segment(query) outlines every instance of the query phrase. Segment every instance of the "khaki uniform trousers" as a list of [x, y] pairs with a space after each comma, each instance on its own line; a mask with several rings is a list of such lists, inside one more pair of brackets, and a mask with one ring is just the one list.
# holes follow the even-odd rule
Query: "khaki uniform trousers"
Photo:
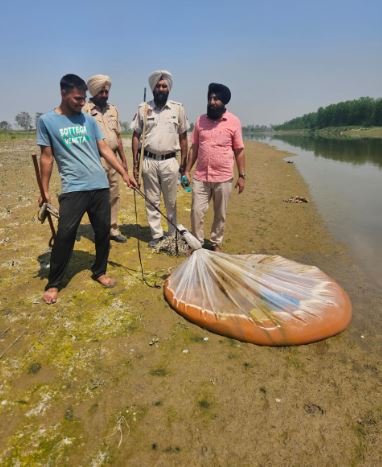
[[110, 235], [113, 236], [119, 235], [120, 233], [118, 225], [118, 217], [120, 201], [119, 180], [119, 173], [113, 168], [112, 168], [104, 158], [101, 158], [101, 161], [106, 173], [109, 182], [110, 188], [111, 219], [111, 224]]
[[[160, 197], [162, 192], [168, 218], [176, 225], [176, 200], [179, 169], [179, 165], [175, 157], [161, 161], [145, 157], [143, 162], [142, 175], [144, 186], [145, 194], [150, 201], [158, 208], [160, 207]], [[152, 205], [146, 201], [146, 209], [147, 217], [153, 240], [163, 236], [163, 230], [161, 224], [161, 217], [160, 212], [156, 211]], [[174, 227], [168, 223], [168, 230], [170, 234], [174, 231]]]
[[205, 182], [194, 179], [193, 182], [191, 218], [192, 233], [203, 245], [204, 239], [204, 221], [205, 215], [208, 209], [211, 198], [213, 199], [214, 217], [211, 232], [210, 241], [215, 245], [220, 245], [223, 240], [226, 215], [229, 200], [232, 190], [232, 180], [225, 182]]

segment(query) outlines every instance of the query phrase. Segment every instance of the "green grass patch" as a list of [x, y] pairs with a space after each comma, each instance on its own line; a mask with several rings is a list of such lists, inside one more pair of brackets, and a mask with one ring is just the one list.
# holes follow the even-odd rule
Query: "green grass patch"
[[7, 141], [20, 140], [24, 140], [28, 139], [35, 138], [35, 131], [4, 131], [0, 130], [0, 142]]
[[152, 376], [164, 377], [169, 375], [169, 373], [167, 369], [163, 367], [158, 367], [150, 370], [149, 374]]

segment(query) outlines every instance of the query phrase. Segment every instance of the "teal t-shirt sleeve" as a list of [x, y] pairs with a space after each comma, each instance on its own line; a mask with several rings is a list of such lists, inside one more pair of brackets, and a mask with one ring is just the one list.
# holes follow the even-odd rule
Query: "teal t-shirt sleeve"
[[44, 146], [52, 146], [52, 144], [45, 124], [42, 117], [41, 116], [38, 120], [36, 135], [37, 145]]

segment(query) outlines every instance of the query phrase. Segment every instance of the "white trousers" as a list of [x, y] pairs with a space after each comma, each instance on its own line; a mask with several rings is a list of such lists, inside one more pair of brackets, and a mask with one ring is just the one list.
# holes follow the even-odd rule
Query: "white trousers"
[[215, 245], [220, 245], [223, 240], [226, 215], [229, 200], [232, 190], [232, 181], [212, 183], [213, 182], [205, 182], [194, 179], [193, 182], [191, 218], [192, 232], [195, 237], [203, 244], [204, 240], [204, 219], [208, 209], [210, 200], [213, 199], [214, 216], [210, 238], [211, 242]]
[[[166, 210], [167, 216], [176, 226], [176, 203], [177, 187], [179, 171], [179, 165], [175, 157], [161, 161], [149, 158], [144, 158], [142, 172], [145, 194], [150, 201], [158, 208], [160, 207], [160, 197], [162, 192]], [[146, 201], [146, 209], [147, 217], [153, 240], [163, 236], [163, 230], [161, 224], [161, 215], [150, 203]], [[168, 224], [168, 230], [171, 234], [174, 230], [171, 224]]]

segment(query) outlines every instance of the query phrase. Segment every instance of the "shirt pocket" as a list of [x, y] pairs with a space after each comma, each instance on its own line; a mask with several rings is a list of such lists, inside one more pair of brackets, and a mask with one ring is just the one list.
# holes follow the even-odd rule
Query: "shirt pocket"
[[231, 132], [227, 129], [216, 129], [215, 128], [213, 137], [214, 137], [216, 145], [224, 147], [231, 146], [232, 146], [232, 139]]
[[117, 131], [118, 127], [118, 121], [116, 117], [114, 116], [110, 116], [108, 119], [108, 125], [111, 130]]
[[156, 120], [154, 116], [147, 116], [146, 124], [147, 130], [149, 130], [153, 129], [156, 125]]
[[171, 120], [171, 121], [167, 123], [166, 128], [168, 129], [169, 133], [173, 134], [177, 134], [178, 132], [179, 126], [179, 122], [175, 120]]
[[199, 143], [203, 143], [206, 142], [211, 141], [214, 139], [214, 135], [213, 130], [200, 130], [199, 133]]

